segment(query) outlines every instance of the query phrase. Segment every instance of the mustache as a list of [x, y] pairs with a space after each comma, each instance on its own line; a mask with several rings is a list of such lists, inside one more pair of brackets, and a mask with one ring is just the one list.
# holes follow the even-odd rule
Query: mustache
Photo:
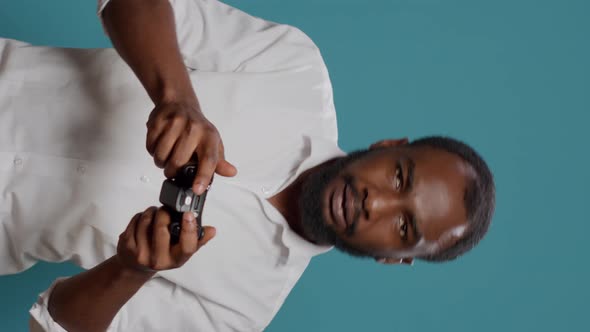
[[345, 234], [349, 237], [353, 236], [356, 230], [362, 211], [362, 207], [361, 196], [354, 184], [354, 179], [350, 174], [345, 174], [343, 177], [344, 182], [349, 189], [353, 197], [352, 201], [354, 202], [354, 211], [351, 225], [346, 229]]

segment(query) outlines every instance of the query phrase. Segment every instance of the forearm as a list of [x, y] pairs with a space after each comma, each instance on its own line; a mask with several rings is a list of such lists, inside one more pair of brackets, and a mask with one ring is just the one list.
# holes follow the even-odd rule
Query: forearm
[[191, 83], [178, 46], [173, 10], [168, 0], [112, 0], [106, 7], [102, 14], [105, 27], [115, 48], [121, 56], [128, 64], [142, 83], [155, 105], [161, 102], [191, 99], [196, 99]]
[[69, 331], [105, 331], [111, 323], [116, 314], [131, 297], [154, 275], [150, 272], [143, 272], [124, 267], [114, 256], [92, 269], [65, 280], [56, 285], [49, 300], [49, 311], [53, 319], [65, 329]]

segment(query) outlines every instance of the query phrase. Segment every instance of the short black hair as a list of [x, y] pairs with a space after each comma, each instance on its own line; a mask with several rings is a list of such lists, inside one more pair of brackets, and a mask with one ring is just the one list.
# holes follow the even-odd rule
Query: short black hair
[[464, 196], [464, 200], [469, 226], [465, 234], [455, 243], [451, 246], [433, 254], [417, 257], [418, 259], [431, 262], [440, 262], [451, 261], [464, 254], [477, 245], [487, 232], [491, 223], [495, 208], [495, 186], [492, 173], [483, 158], [472, 148], [468, 145], [456, 139], [444, 136], [428, 136], [413, 141], [408, 145], [411, 147], [428, 147], [443, 150], [458, 156], [473, 168], [475, 174], [474, 178], [470, 179], [467, 185]]

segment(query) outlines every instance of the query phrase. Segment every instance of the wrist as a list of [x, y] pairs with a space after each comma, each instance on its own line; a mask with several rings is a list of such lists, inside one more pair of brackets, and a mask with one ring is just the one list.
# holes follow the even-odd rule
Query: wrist
[[198, 100], [187, 73], [182, 73], [185, 75], [173, 75], [172, 80], [161, 80], [158, 94], [154, 101], [156, 105], [176, 103], [185, 103], [198, 104]]
[[163, 89], [160, 95], [155, 102], [156, 105], [169, 104], [198, 104], [198, 100], [195, 93], [191, 89], [181, 88], [176, 88], [168, 87]]
[[131, 279], [139, 281], [146, 281], [150, 279], [155, 275], [157, 271], [151, 270], [146, 268], [142, 268], [138, 266], [131, 266], [125, 262], [116, 254], [113, 258], [113, 263], [116, 267], [119, 275], [123, 278], [127, 279]]

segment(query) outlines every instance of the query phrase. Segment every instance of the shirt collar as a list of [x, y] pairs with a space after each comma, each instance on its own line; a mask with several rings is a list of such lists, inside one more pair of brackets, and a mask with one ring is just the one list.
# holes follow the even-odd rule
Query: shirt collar
[[[325, 253], [332, 249], [332, 246], [327, 246], [314, 244], [303, 238], [291, 229], [283, 215], [269, 202], [263, 196], [257, 195], [262, 204], [265, 215], [273, 222], [283, 226], [282, 236], [281, 237], [283, 244], [288, 250], [286, 260], [294, 259], [292, 258], [303, 256], [307, 259], [320, 254]], [[282, 190], [290, 184], [305, 171], [319, 164], [335, 157], [340, 157], [346, 155], [335, 142], [321, 138], [316, 138], [304, 137], [308, 146], [308, 153], [294, 172], [277, 191], [278, 192]]]

